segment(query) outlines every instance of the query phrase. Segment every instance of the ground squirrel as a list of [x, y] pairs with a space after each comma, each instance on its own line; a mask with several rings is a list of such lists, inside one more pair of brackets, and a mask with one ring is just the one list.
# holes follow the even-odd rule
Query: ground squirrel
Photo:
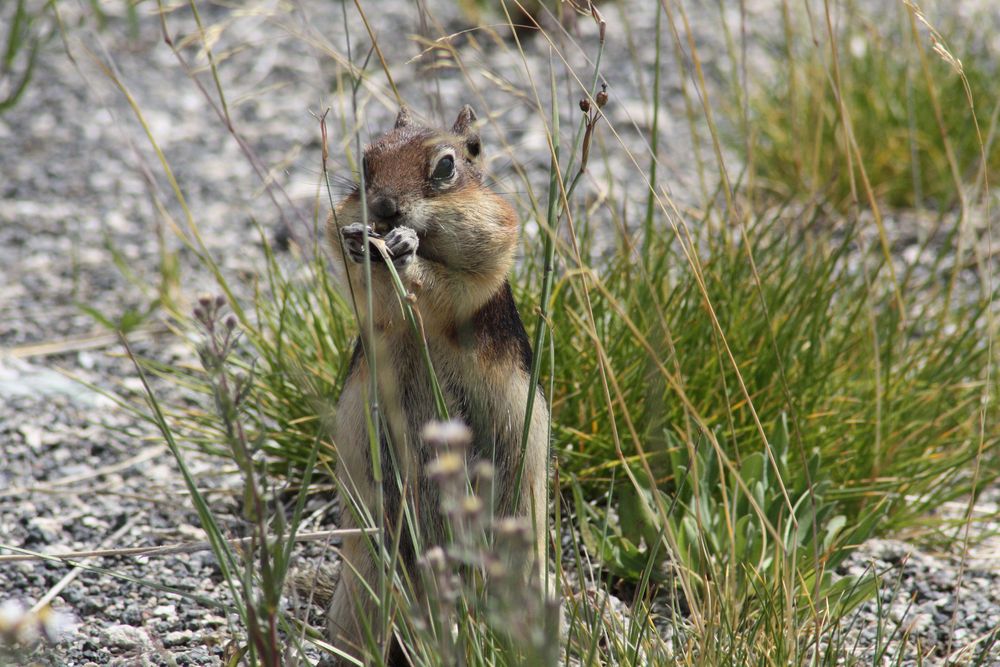
[[[518, 239], [518, 219], [512, 207], [484, 184], [482, 147], [472, 108], [465, 105], [449, 132], [415, 123], [405, 106], [399, 111], [394, 128], [365, 148], [362, 164], [369, 235], [383, 240], [401, 279], [418, 307], [432, 361], [450, 416], [471, 428], [470, 462], [486, 460], [495, 466], [494, 496], [499, 514], [532, 517], [538, 554], [544, 554], [545, 498], [548, 412], [540, 392], [529, 382], [532, 351], [507, 279]], [[361, 332], [338, 407], [336, 435], [342, 526], [356, 525], [346, 494], [375, 514], [377, 496], [369, 445], [369, 350], [375, 351], [380, 411], [385, 425], [380, 446], [384, 511], [388, 534], [401, 534], [400, 562], [411, 568], [417, 555], [407, 532], [418, 530], [424, 548], [440, 543], [445, 529], [438, 505], [438, 490], [422, 471], [431, 456], [419, 437], [423, 427], [438, 416], [421, 346], [406, 318], [381, 254], [363, 246], [362, 192], [359, 184], [333, 211], [326, 226], [334, 257], [356, 298]], [[360, 578], [376, 590], [378, 566], [365, 537], [344, 540], [342, 574], [328, 614], [328, 633], [335, 646], [356, 655], [365, 640], [359, 618], [374, 620], [374, 603]], [[520, 492], [514, 490], [519, 465], [528, 391], [535, 393]], [[370, 251], [373, 318], [369, 323], [365, 299], [364, 254]], [[398, 526], [403, 497], [412, 511], [414, 526]]]

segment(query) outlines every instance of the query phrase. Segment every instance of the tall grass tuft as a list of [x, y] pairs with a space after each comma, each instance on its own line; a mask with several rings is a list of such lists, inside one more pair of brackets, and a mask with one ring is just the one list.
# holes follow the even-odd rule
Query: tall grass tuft
[[[748, 90], [752, 130], [755, 134], [753, 166], [763, 188], [784, 197], [793, 195], [825, 197], [842, 208], [859, 197], [858, 161], [846, 135], [843, 113], [848, 113], [861, 160], [878, 200], [896, 207], [927, 206], [941, 211], [959, 204], [962, 188], [973, 186], [984, 168], [992, 181], [1000, 174], [1000, 145], [994, 140], [1000, 100], [995, 84], [998, 69], [990, 47], [976, 38], [973, 27], [952, 19], [940, 27], [950, 41], [969, 49], [961, 61], [932, 52], [925, 44], [925, 26], [910, 19], [904, 2], [892, 7], [848, 3], [830, 43], [817, 48], [809, 34], [823, 31], [822, 27], [805, 28], [806, 19], [794, 11], [787, 15], [785, 51], [790, 62]], [[967, 86], [985, 129], [985, 153], [971, 119]], [[744, 139], [733, 132], [734, 144]], [[839, 74], [834, 86], [830, 78]]]

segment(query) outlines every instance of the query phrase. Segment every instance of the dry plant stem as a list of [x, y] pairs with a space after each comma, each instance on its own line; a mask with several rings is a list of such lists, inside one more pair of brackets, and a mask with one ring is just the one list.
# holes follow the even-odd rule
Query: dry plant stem
[[[222, 108], [223, 116], [228, 129], [232, 132], [233, 130], [232, 121], [220, 79], [214, 53], [208, 41], [195, 0], [189, 0], [189, 4], [198, 29], [202, 44], [209, 62], [213, 78]], [[166, 40], [165, 34], [165, 40], [169, 46], [173, 47], [172, 42]], [[161, 9], [161, 20], [165, 21]]]
[[[551, 80], [552, 114], [552, 129], [549, 133], [551, 168], [547, 210], [548, 233], [545, 238], [542, 293], [540, 297], [539, 316], [532, 347], [535, 352], [528, 387], [537, 386], [541, 370], [541, 353], [547, 324], [549, 304], [554, 280], [555, 240], [562, 212], [568, 210], [568, 200], [565, 196], [560, 202], [559, 193], [565, 186], [559, 166], [560, 156], [558, 107], [554, 75]], [[598, 50], [593, 70], [592, 82], [588, 93], [589, 101], [599, 117], [600, 110], [595, 98], [600, 77], [600, 65], [604, 50], [606, 25], [596, 8], [592, 7], [593, 16], [600, 28]], [[520, 462], [514, 488], [515, 497], [520, 491], [526, 460], [526, 451], [536, 391], [528, 391], [522, 438]], [[578, 128], [570, 158], [570, 164], [585, 138], [592, 135], [594, 123], [589, 116], [585, 116]], [[569, 190], [570, 196], [586, 169], [585, 155], [582, 155], [580, 168]], [[536, 93], [536, 103], [540, 107], [537, 92], [533, 82], [531, 87]], [[520, 44], [516, 31], [511, 30], [516, 41]]]
[[397, 104], [402, 104], [403, 100], [399, 92], [391, 75], [389, 67], [382, 52], [377, 38], [370, 24], [361, 4], [360, 0], [355, 0], [354, 4], [361, 18], [369, 37], [372, 42], [372, 47], [375, 51], [379, 59], [384, 74], [395, 96]]
[[[661, 28], [663, 8], [659, 3], [657, 7], [655, 26], [655, 54], [652, 97], [652, 107], [653, 113], [650, 145], [651, 157], [649, 169], [649, 181], [656, 183], [659, 151], [659, 126], [660, 104], [661, 73], [662, 32]], [[655, 207], [655, 192], [651, 187], [647, 198], [645, 216], [644, 243], [646, 248], [645, 257], [648, 264], [651, 244], [653, 238], [653, 223]]]
[[[830, 46], [832, 64], [830, 78], [830, 84], [837, 103], [838, 115], [844, 132], [846, 145], [845, 154], [856, 163], [868, 206], [872, 213], [877, 228], [885, 265], [888, 267], [890, 278], [899, 315], [899, 327], [905, 326], [907, 315], [892, 259], [892, 255], [880, 208], [877, 203], [853, 130], [852, 120], [843, 97], [836, 36], [831, 16], [829, 0], [824, 0], [824, 9], [826, 33]], [[852, 192], [855, 203], [861, 204], [852, 184]], [[853, 179], [854, 168], [850, 163], [847, 168]], [[877, 277], [878, 269], [873, 277]]]
[[[920, 20], [929, 30], [935, 51], [954, 68], [961, 80], [979, 145], [981, 170], [977, 176], [977, 184], [981, 179], [986, 222], [987, 258], [993, 258], [992, 226], [990, 222], [991, 204], [986, 148], [976, 112], [970, 85], [959, 61], [950, 54], [941, 37], [926, 19], [918, 6], [910, 0], [904, 0], [927, 84], [930, 90], [936, 118], [939, 126], [962, 209], [959, 225], [965, 221], [966, 201], [964, 193], [960, 186], [957, 165], [945, 131], [939, 105], [930, 82], [929, 67], [917, 34], [916, 21]], [[979, 411], [979, 440], [973, 473], [972, 490], [977, 489], [981, 473], [982, 459], [985, 452], [986, 432], [994, 353], [995, 324], [992, 306], [986, 309], [988, 336], [988, 350], [982, 399]], [[970, 530], [975, 506], [976, 494], [969, 494], [962, 531], [962, 547], [956, 587], [956, 601], [950, 623], [951, 629], [950, 636], [954, 636], [964, 575], [969, 551]], [[993, 263], [980, 260], [979, 265], [980, 274], [986, 274], [985, 295], [992, 300], [993, 293]], [[946, 304], [951, 301], [958, 272], [956, 267], [949, 287]], [[964, 236], [960, 229], [956, 263], [961, 265], [961, 243]]]
[[[339, 233], [341, 226], [336, 214], [336, 204], [333, 198], [329, 167], [328, 133], [326, 119], [330, 109], [326, 109], [319, 118], [321, 137], [321, 164], [327, 196], [333, 221]], [[356, 293], [352, 282], [348, 279], [347, 283], [353, 311], [356, 315], [359, 313]], [[341, 246], [341, 259], [344, 266], [348, 266], [348, 259], [346, 251]], [[362, 337], [362, 346], [367, 346]]]
[[176, 199], [184, 214], [186, 223], [193, 240], [188, 238], [185, 234], [175, 227], [179, 239], [197, 255], [210, 270], [218, 286], [225, 294], [233, 310], [241, 321], [246, 321], [245, 315], [235, 299], [218, 265], [212, 258], [202, 238], [186, 200], [169, 164], [153, 134], [137, 102], [124, 82], [114, 63], [105, 49], [105, 55], [108, 59], [107, 63], [95, 57], [97, 65], [122, 93], [144, 131], [152, 148], [155, 152]]
[[435, 372], [421, 315], [415, 301], [411, 297], [404, 286], [382, 239], [373, 239], [369, 242], [376, 247], [380, 254], [392, 280], [400, 305], [410, 324], [414, 336], [421, 344], [422, 357], [435, 400], [438, 417], [442, 422], [450, 419], [445, 399]]
[[[12, 347], [0, 351], [0, 356], [8, 355], [13, 358], [22, 359], [60, 355], [73, 352], [105, 348], [118, 343], [117, 335], [113, 333], [96, 333], [93, 334]], [[131, 331], [129, 335], [134, 340], [145, 340], [168, 332], [168, 328], [160, 325], [150, 325]]]
[[[920, 10], [908, 2], [903, 2], [906, 7], [912, 36], [921, 66], [921, 70], [942, 143], [959, 204], [959, 213], [955, 267], [951, 274], [942, 311], [942, 318], [946, 315], [950, 308], [957, 284], [957, 280], [964, 257], [968, 223], [968, 207], [967, 196], [962, 185], [960, 172], [951, 142], [947, 132], [936, 88], [934, 84], [927, 56], [921, 42], [915, 16]], [[982, 137], [978, 136], [981, 150], [982, 150]]]
[[[268, 177], [268, 171], [252, 148], [238, 131], [232, 123], [211, 49], [206, 41], [194, 0], [188, 0], [193, 9], [207, 55], [210, 61], [214, 80], [222, 107], [215, 102], [178, 49], [169, 33], [166, 22], [166, 16], [169, 11], [163, 4], [163, 0], [157, 0], [158, 11], [163, 39], [175, 56], [184, 71], [196, 86], [205, 99], [233, 137], [250, 163], [281, 218], [285, 222], [286, 207], [294, 212], [300, 224], [306, 229], [308, 224], [285, 190], [272, 179]], [[277, 188], [285, 202], [284, 208], [278, 201], [273, 188]]]
[[[40, 555], [26, 554], [0, 555], [0, 562], [21, 562], [45, 560], [79, 560], [83, 559], [127, 556], [136, 557], [152, 557], [204, 551], [212, 549], [211, 543], [205, 541], [148, 547], [104, 548], [86, 551], [56, 553]], [[302, 533], [296, 534], [294, 542], [312, 542], [328, 540], [332, 538], [374, 533], [374, 529], [356, 529], [352, 528]], [[233, 547], [243, 547], [250, 545], [254, 538], [234, 538], [226, 541]], [[102, 542], [102, 546], [110, 542], [118, 536], [118, 532]], [[0, 549], [10, 549], [7, 545], [0, 544]]]

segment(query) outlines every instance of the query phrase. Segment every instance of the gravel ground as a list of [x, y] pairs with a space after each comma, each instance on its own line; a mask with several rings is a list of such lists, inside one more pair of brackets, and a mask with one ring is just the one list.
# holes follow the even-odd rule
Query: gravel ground
[[[339, 4], [310, 0], [282, 3], [274, 0], [239, 14], [211, 4], [201, 8], [203, 22], [228, 26], [214, 47], [234, 124], [273, 186], [270, 190], [163, 41], [156, 21], [147, 16], [129, 39], [121, 3], [109, 3], [107, 28], [94, 32], [87, 3], [62, 3], [67, 47], [56, 37], [44, 47], [33, 80], [20, 104], [0, 116], [0, 441], [0, 542], [47, 553], [166, 544], [200, 539], [202, 535], [175, 465], [151, 426], [100, 393], [67, 378], [64, 372], [107, 392], [137, 391], [135, 373], [116, 342], [80, 307], [81, 303], [111, 318], [148, 306], [158, 274], [158, 225], [163, 225], [162, 209], [183, 227], [184, 215], [128, 102], [97, 63], [110, 64], [136, 101], [171, 167], [208, 248], [244, 298], [262, 261], [255, 224], [279, 238], [288, 230], [305, 240], [320, 174], [317, 112], [332, 104], [331, 139], [336, 145], [350, 111], [334, 101], [336, 60], [348, 51]], [[53, 607], [75, 617], [75, 627], [50, 651], [34, 659], [51, 665], [219, 665], [232, 635], [229, 618], [210, 606], [106, 574], [81, 572], [53, 599]], [[408, 63], [420, 50], [414, 32], [436, 37], [468, 27], [450, 2], [425, 2], [435, 20], [422, 26], [413, 3], [383, 3], [371, 18], [399, 91], [417, 110], [433, 110], [438, 89], [449, 119], [466, 100], [491, 117], [484, 136], [501, 172], [515, 158], [535, 183], [545, 183], [545, 134], [530, 107], [511, 90], [531, 97], [525, 67], [516, 51], [488, 45], [477, 52], [464, 35], [454, 39], [468, 55], [469, 79], [448, 68], [435, 87], [427, 83], [429, 57]], [[959, 587], [956, 562], [914, 551], [904, 543], [867, 544], [848, 566], [857, 569], [873, 562], [899, 585], [883, 595], [895, 618], [940, 657], [951, 637], [956, 646], [997, 626], [1000, 591], [996, 546], [969, 562]], [[608, 4], [609, 39], [603, 67], [613, 93], [607, 116], [628, 148], [639, 151], [649, 123], [641, 95], [634, 62], [651, 63], [654, 3], [635, 1]], [[227, 595], [210, 554], [199, 552], [150, 559], [119, 557], [87, 561], [94, 566], [219, 601]], [[664, 72], [663, 175], [681, 204], [697, 190], [677, 66], [668, 64]], [[0, 599], [39, 600], [71, 570], [61, 563], [0, 563]], [[715, 8], [691, 8], [690, 17], [707, 77], [716, 86], [728, 66]], [[222, 462], [193, 456], [190, 464], [236, 532], [234, 485]], [[180, 250], [183, 298], [212, 289], [211, 276], [168, 230], [166, 244]], [[135, 337], [136, 352], [163, 361], [191, 360], [188, 346], [156, 332]], [[384, 127], [394, 112], [388, 88], [375, 84], [363, 90], [368, 130]], [[599, 192], [604, 172], [628, 167], [624, 153], [609, 140], [600, 145], [592, 186]], [[524, 43], [528, 66], [544, 100], [549, 57], [540, 39]], [[773, 35], [779, 29], [771, 2], [749, 2], [747, 15], [754, 34]], [[582, 17], [573, 29], [590, 53], [568, 49], [573, 66], [582, 72], [596, 42], [594, 24]], [[873, 644], [873, 606], [860, 609], [853, 629], [865, 646]], [[177, 11], [168, 20], [176, 44], [196, 30], [189, 12]], [[329, 527], [329, 506], [315, 499], [305, 528]], [[354, 55], [368, 46], [363, 23], [348, 9]], [[751, 71], [772, 55], [763, 41], [749, 45]], [[323, 559], [322, 548], [311, 545], [300, 556], [310, 563]], [[195, 47], [186, 47], [183, 56], [201, 66]], [[210, 91], [215, 89], [207, 71], [197, 78]], [[572, 104], [565, 104], [567, 123], [578, 118]], [[631, 32], [622, 29], [622, 15], [628, 15]], [[725, 15], [738, 28], [739, 13]]]
[[[928, 553], [904, 542], [888, 540], [871, 540], [849, 558], [842, 570], [855, 576], [872, 571], [882, 575], [878, 599], [861, 605], [846, 622], [843, 631], [844, 647], [858, 647], [854, 654], [865, 664], [880, 664], [880, 652], [892, 656], [902, 653], [901, 664], [973, 664], [977, 658], [985, 665], [1000, 665], [1000, 638], [995, 637], [1000, 624], [1000, 570], [997, 566], [999, 555], [995, 541], [972, 549], [965, 564], [953, 556]], [[996, 503], [985, 503], [980, 507], [996, 516]]]

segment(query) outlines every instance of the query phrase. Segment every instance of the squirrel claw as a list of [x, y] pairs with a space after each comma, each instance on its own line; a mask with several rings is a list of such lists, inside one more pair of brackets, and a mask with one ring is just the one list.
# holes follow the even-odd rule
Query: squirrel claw
[[[364, 263], [365, 249], [363, 244], [364, 234], [364, 225], [360, 223], [355, 223], [339, 228], [343, 246], [347, 253], [354, 262], [359, 263]], [[377, 235], [369, 228], [369, 238], [377, 238]]]
[[403, 267], [410, 263], [416, 254], [419, 243], [419, 241], [416, 231], [408, 227], [394, 227], [384, 238], [386, 248], [393, 259], [394, 266]]

